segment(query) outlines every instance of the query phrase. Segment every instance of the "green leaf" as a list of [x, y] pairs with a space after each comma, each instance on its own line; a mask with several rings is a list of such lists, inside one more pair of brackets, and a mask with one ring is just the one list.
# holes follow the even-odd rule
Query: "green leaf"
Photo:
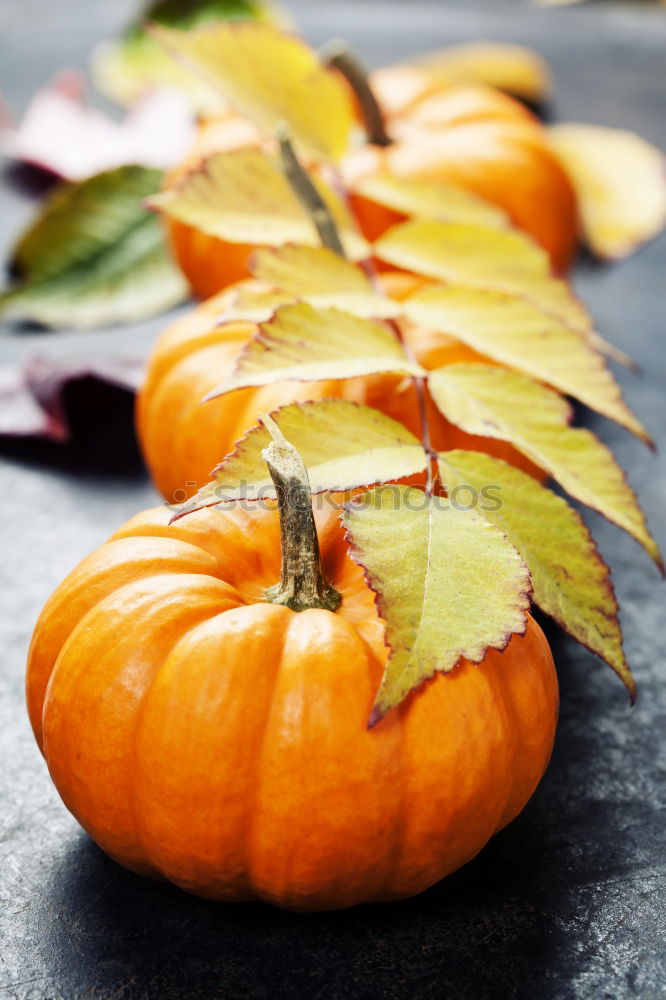
[[[266, 246], [271, 245], [280, 246], [289, 242], [318, 247], [320, 239], [312, 220], [292, 189], [276, 159], [256, 149], [240, 149], [211, 155], [198, 169], [189, 172], [174, 188], [163, 191], [147, 200], [149, 205], [172, 218], [229, 242]], [[358, 233], [349, 212], [338, 196], [319, 178], [313, 175], [312, 179], [331, 211], [347, 255], [355, 260], [367, 256], [368, 246]]]
[[271, 9], [267, 3], [256, 2], [256, 0], [155, 0], [144, 11], [135, 27], [129, 29], [129, 33], [143, 33], [142, 26], [147, 21], [183, 30], [188, 30], [203, 24], [219, 20], [249, 20], [260, 19], [270, 13]]
[[370, 718], [371, 726], [435, 673], [451, 671], [462, 658], [479, 664], [489, 648], [504, 649], [513, 633], [524, 633], [529, 605], [530, 582], [526, 565], [502, 533], [474, 512], [456, 509], [441, 497], [430, 497], [421, 490], [395, 485], [379, 487], [344, 505], [344, 522], [349, 536], [351, 557], [364, 568], [369, 585], [376, 592], [378, 609], [386, 624], [386, 640], [391, 652]]
[[9, 320], [31, 321], [54, 327], [93, 327], [140, 319], [170, 308], [186, 297], [186, 283], [166, 252], [160, 223], [141, 205], [145, 196], [159, 186], [161, 175], [157, 170], [136, 166], [127, 166], [101, 173], [80, 183], [60, 187], [46, 203], [39, 217], [21, 238], [14, 251], [12, 269], [20, 278], [0, 296], [0, 312]]
[[523, 299], [505, 293], [452, 285], [430, 288], [412, 297], [405, 305], [406, 314], [415, 322], [460, 340], [482, 354], [551, 385], [632, 431], [646, 443], [650, 443], [649, 434], [623, 401], [619, 387], [600, 355], [575, 331], [561, 321]]
[[456, 450], [439, 454], [440, 476], [450, 498], [461, 491], [466, 503], [476, 498], [483, 516], [503, 531], [524, 559], [531, 573], [534, 601], [572, 636], [607, 662], [623, 681], [634, 699], [636, 690], [635, 683], [624, 654], [617, 602], [610, 578], [610, 572], [581, 516], [562, 498], [540, 484], [531, 476], [503, 461], [479, 452]]
[[[421, 443], [398, 422], [369, 407], [338, 399], [288, 404], [271, 414], [284, 436], [296, 447], [308, 470], [312, 493], [341, 492], [422, 473], [426, 466], [426, 457]], [[235, 449], [214, 471], [214, 480], [196, 493], [192, 498], [175, 508], [178, 517], [201, 508], [236, 499], [274, 498], [276, 493], [261, 452], [272, 440], [263, 424], [252, 428], [238, 443]]]
[[186, 33], [156, 26], [152, 33], [168, 51], [194, 69], [211, 84], [244, 116], [273, 135], [278, 125], [284, 121], [300, 150], [315, 159], [338, 162], [347, 151], [355, 122], [354, 109], [348, 88], [338, 75], [322, 66], [315, 53], [304, 41], [273, 26], [256, 22], [219, 23]]
[[334, 308], [317, 310], [305, 302], [281, 306], [270, 321], [261, 324], [258, 332], [240, 354], [234, 374], [208, 395], [207, 400], [241, 388], [268, 385], [282, 380], [317, 381], [332, 379], [345, 379], [363, 375], [388, 372], [407, 375], [424, 376], [425, 372], [419, 365], [408, 360], [397, 337], [386, 324], [361, 318]]
[[663, 572], [663, 563], [656, 543], [650, 534], [643, 513], [614, 456], [589, 430], [569, 427], [570, 409], [566, 401], [556, 393], [515, 372], [480, 364], [455, 364], [431, 371], [428, 381], [430, 392], [438, 408], [450, 421], [469, 433], [509, 441], [535, 463], [557, 479], [567, 492], [625, 530], [642, 545]]
[[125, 31], [119, 40], [103, 43], [94, 50], [91, 61], [91, 69], [95, 84], [108, 98], [128, 107], [148, 91], [161, 87], [176, 87], [187, 94], [195, 108], [202, 113], [213, 113], [225, 104], [213, 88], [204, 82], [195, 74], [178, 65], [144, 29], [147, 22], [184, 30], [219, 20], [279, 20], [279, 14], [272, 4], [250, 0], [158, 0], [145, 8], [136, 20]]

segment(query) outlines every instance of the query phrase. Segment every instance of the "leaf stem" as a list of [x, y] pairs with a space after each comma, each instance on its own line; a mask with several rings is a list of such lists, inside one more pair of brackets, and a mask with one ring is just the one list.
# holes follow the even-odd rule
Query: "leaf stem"
[[[426, 379], [422, 377], [411, 376], [417, 396], [421, 429], [421, 443], [428, 458], [427, 475], [425, 491], [428, 496], [432, 495], [434, 483], [433, 476], [433, 461], [437, 459], [437, 454], [432, 445], [427, 411], [426, 392]], [[416, 358], [410, 347], [405, 341], [398, 323], [395, 319], [391, 319], [387, 322], [393, 329], [402, 346], [405, 353], [409, 360], [418, 363]]]
[[329, 208], [295, 153], [287, 127], [284, 123], [279, 123], [276, 132], [281, 156], [282, 168], [289, 183], [296, 196], [310, 216], [323, 246], [333, 251], [343, 258], [346, 256], [335, 221]]
[[367, 72], [356, 55], [352, 52], [344, 41], [335, 39], [326, 44], [320, 52], [322, 62], [340, 72], [351, 88], [358, 102], [369, 144], [385, 147], [392, 144], [392, 140], [387, 131], [383, 113], [369, 83]]
[[[422, 438], [422, 442], [424, 450], [428, 456], [427, 475], [425, 490], [427, 495], [432, 496], [434, 486], [433, 471], [433, 461], [437, 461], [437, 454], [432, 446], [429, 423], [427, 414], [426, 389], [427, 383], [425, 378], [415, 378], [414, 381], [418, 399]], [[410, 353], [404, 344], [406, 353]]]
[[[421, 432], [421, 442], [428, 459], [425, 490], [426, 494], [432, 496], [434, 487], [433, 463], [437, 469], [437, 452], [432, 446], [427, 410], [427, 379], [411, 376], [417, 394]], [[374, 288], [382, 294], [382, 290], [377, 271], [372, 257], [369, 257], [360, 264]], [[410, 361], [418, 362], [410, 346], [406, 343], [398, 322], [394, 319], [388, 319], [387, 323], [392, 328], [406, 355]], [[346, 195], [340, 174], [336, 171], [334, 175], [337, 186], [340, 190], [341, 195]]]
[[264, 592], [264, 600], [286, 606], [296, 612], [317, 608], [335, 611], [341, 602], [341, 595], [325, 577], [322, 565], [318, 539], [313, 513], [309, 479], [303, 462], [297, 450], [285, 439], [276, 423], [267, 415], [261, 414], [260, 419], [272, 437], [272, 442], [261, 451], [276, 489], [280, 521], [282, 560], [281, 581]]

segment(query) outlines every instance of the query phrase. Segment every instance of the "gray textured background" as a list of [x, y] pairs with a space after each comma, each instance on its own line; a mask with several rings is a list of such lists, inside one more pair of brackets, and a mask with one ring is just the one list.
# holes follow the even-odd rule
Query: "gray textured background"
[[[94, 473], [67, 461], [31, 462], [27, 454], [2, 463], [0, 733], [2, 894], [0, 996], [27, 998], [231, 998], [316, 997], [587, 998], [666, 997], [664, 885], [666, 802], [664, 588], [638, 546], [598, 518], [590, 518], [604, 554], [615, 568], [628, 654], [639, 682], [639, 705], [631, 711], [618, 681], [589, 654], [553, 633], [562, 693], [561, 720], [553, 763], [538, 792], [522, 816], [465, 869], [415, 900], [383, 907], [363, 907], [338, 915], [294, 916], [259, 906], [219, 907], [125, 873], [99, 852], [61, 805], [31, 737], [23, 705], [23, 667], [31, 630], [43, 601], [71, 567], [132, 513], [157, 499], [136, 462], [106, 470], [103, 454]], [[581, 9], [538, 11], [520, 3], [453, 4], [347, 2], [290, 6], [313, 42], [344, 34], [373, 65], [434, 45], [480, 36], [534, 44], [551, 60], [555, 72], [557, 117], [629, 126], [666, 148], [666, 12], [646, 5], [599, 4]], [[641, 379], [619, 373], [629, 400], [663, 448], [666, 437], [664, 318], [665, 238], [615, 268], [580, 265], [576, 282], [605, 335], [634, 356], [645, 369]], [[0, 88], [19, 112], [35, 88], [63, 65], [84, 65], [88, 48], [123, 25], [135, 5], [127, 0], [0, 0]], [[38, 352], [72, 356], [81, 351], [145, 352], [163, 321], [118, 330], [54, 336], [11, 332], [0, 338], [0, 364]], [[662, 548], [666, 548], [664, 457], [652, 457], [617, 427], [588, 415], [585, 420], [615, 450], [638, 490]], [[34, 204], [6, 183], [0, 187], [1, 239], [7, 245], [29, 218]]]

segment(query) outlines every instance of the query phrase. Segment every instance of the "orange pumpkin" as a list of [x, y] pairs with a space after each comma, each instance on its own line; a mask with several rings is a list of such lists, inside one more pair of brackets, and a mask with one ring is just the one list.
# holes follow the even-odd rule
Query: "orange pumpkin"
[[[158, 340], [150, 356], [146, 378], [137, 402], [137, 428], [145, 458], [158, 489], [167, 500], [179, 503], [209, 481], [212, 470], [256, 421], [259, 414], [296, 401], [338, 397], [375, 407], [421, 436], [421, 420], [417, 393], [412, 380], [388, 374], [345, 380], [311, 382], [284, 382], [256, 389], [239, 390], [201, 404], [203, 398], [232, 374], [239, 353], [257, 330], [251, 322], [218, 323], [234, 292], [233, 288], [216, 295], [173, 323]], [[445, 420], [428, 396], [427, 405], [431, 442], [436, 449], [466, 448], [487, 451], [541, 478], [541, 470], [506, 442], [469, 435]], [[410, 324], [404, 324], [404, 337], [420, 364], [429, 370], [450, 363], [479, 360], [493, 362], [450, 338]], [[381, 275], [385, 290], [397, 299], [403, 298], [424, 280], [398, 271]]]
[[[555, 271], [566, 272], [577, 246], [577, 203], [570, 180], [549, 146], [541, 124], [523, 105], [503, 93], [480, 85], [431, 91], [425, 88], [407, 104], [398, 106], [392, 96], [394, 69], [382, 71], [373, 78], [373, 89], [380, 102], [394, 108], [387, 124], [393, 141], [387, 146], [368, 145], [349, 155], [343, 168], [349, 187], [361, 178], [381, 173], [407, 178], [422, 178], [458, 185], [503, 208], [515, 225], [529, 234], [549, 252]], [[351, 195], [351, 206], [367, 239], [372, 241], [404, 217], [358, 195]], [[401, 68], [399, 81], [406, 70]]]
[[[174, 219], [166, 218], [166, 230], [173, 253], [195, 296], [204, 299], [248, 275], [248, 259], [256, 247], [245, 244], [227, 242]], [[203, 120], [199, 127], [194, 145], [187, 158], [166, 176], [166, 187], [173, 187], [183, 180], [190, 171], [196, 169], [207, 158], [214, 153], [231, 151], [240, 148], [257, 147], [262, 144], [261, 134], [250, 122], [230, 112], [218, 117]]]
[[369, 731], [366, 724], [387, 656], [383, 626], [361, 569], [351, 561], [338, 520], [329, 508], [318, 516], [323, 570], [343, 599], [336, 611], [311, 606], [299, 612], [269, 600], [265, 589], [280, 579], [280, 525], [275, 509], [202, 510], [169, 527], [167, 510], [160, 508], [136, 516], [75, 570], [50, 598], [38, 622], [29, 655], [27, 691], [32, 724], [52, 777], [66, 805], [100, 846], [121, 864], [142, 875], [166, 879], [197, 895], [228, 901], [258, 899], [299, 910], [344, 908], [367, 900], [393, 900], [416, 894], [472, 858], [526, 804], [545, 768], [551, 751], [557, 712], [557, 686], [551, 653], [539, 626], [529, 617], [525, 636], [514, 636], [503, 652], [489, 651], [479, 666], [465, 662], [419, 689]]
[[[387, 108], [387, 125], [394, 142], [388, 148], [368, 145], [350, 153], [343, 164], [343, 175], [350, 186], [358, 178], [386, 171], [402, 177], [422, 177], [457, 184], [502, 207], [516, 224], [548, 249], [556, 271], [565, 271], [573, 255], [577, 239], [577, 212], [574, 192], [568, 177], [548, 145], [544, 130], [536, 119], [520, 102], [488, 87], [435, 88], [425, 84], [422, 72], [414, 86], [403, 90], [412, 97], [398, 102], [395, 91], [404, 86], [405, 67], [394, 67], [373, 75], [372, 83], [381, 104]], [[174, 253], [197, 298], [206, 298], [247, 275], [248, 259], [252, 248], [244, 244], [231, 244], [174, 220], [167, 220], [167, 228]], [[191, 154], [167, 179], [168, 187], [176, 183], [213, 153], [263, 144], [260, 132], [234, 113], [202, 122]], [[366, 238], [373, 240], [404, 216], [357, 195], [351, 195], [350, 205]]]

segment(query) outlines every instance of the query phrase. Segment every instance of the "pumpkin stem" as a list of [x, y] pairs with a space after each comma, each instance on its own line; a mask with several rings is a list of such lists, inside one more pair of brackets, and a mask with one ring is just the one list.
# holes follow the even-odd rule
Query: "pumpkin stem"
[[369, 144], [386, 147], [392, 144], [392, 140], [387, 131], [383, 113], [369, 83], [368, 74], [358, 58], [347, 46], [344, 41], [332, 40], [321, 50], [321, 58], [324, 63], [340, 72], [352, 90], [358, 103]]
[[310, 216], [323, 246], [333, 251], [344, 259], [345, 254], [335, 221], [329, 208], [307, 172], [297, 157], [292, 144], [287, 127], [284, 123], [279, 123], [276, 132], [279, 145], [283, 171], [294, 193]]
[[297, 612], [313, 608], [335, 611], [341, 602], [341, 595], [325, 578], [322, 566], [318, 538], [313, 514], [309, 478], [299, 452], [284, 437], [275, 422], [268, 416], [262, 414], [260, 418], [274, 440], [261, 451], [276, 489], [280, 521], [282, 560], [281, 581], [264, 592], [265, 601], [286, 606]]

